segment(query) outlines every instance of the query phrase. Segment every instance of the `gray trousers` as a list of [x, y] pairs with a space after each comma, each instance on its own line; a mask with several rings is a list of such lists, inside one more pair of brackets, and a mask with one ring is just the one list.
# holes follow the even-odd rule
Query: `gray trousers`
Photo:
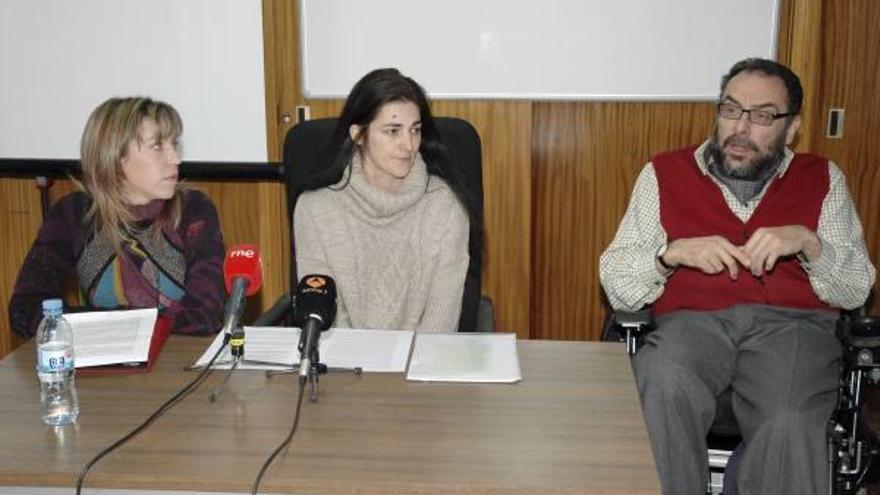
[[758, 305], [744, 305], [713, 312], [680, 311], [658, 317], [656, 331], [650, 334], [633, 360], [633, 366], [663, 491], [667, 495], [705, 494], [708, 476], [706, 436], [715, 415], [716, 397], [729, 387], [733, 389], [733, 410], [743, 434], [745, 450], [739, 464], [736, 481], [740, 494], [792, 494], [805, 495], [827, 493], [828, 474], [825, 432], [827, 422], [836, 404], [841, 346], [833, 333], [837, 315], [826, 311], [789, 309]]

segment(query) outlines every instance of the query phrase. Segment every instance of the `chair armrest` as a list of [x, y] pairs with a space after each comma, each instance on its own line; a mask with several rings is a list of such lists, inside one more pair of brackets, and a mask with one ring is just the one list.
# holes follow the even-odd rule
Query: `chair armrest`
[[845, 345], [855, 345], [869, 347], [874, 347], [876, 342], [880, 341], [880, 318], [858, 314], [855, 315], [843, 313], [837, 322], [836, 333], [837, 338]]
[[613, 312], [613, 321], [615, 324], [625, 328], [630, 328], [638, 330], [640, 332], [647, 333], [653, 329], [653, 319], [648, 308], [646, 308], [635, 312], [617, 311]]
[[601, 340], [606, 341], [621, 342], [625, 342], [628, 355], [634, 355], [640, 346], [644, 336], [654, 330], [654, 323], [649, 309], [646, 308], [636, 312], [616, 311], [606, 318], [606, 322], [602, 334]]
[[494, 332], [494, 307], [492, 299], [487, 296], [482, 295], [480, 299], [478, 310], [476, 328], [476, 332]]
[[285, 293], [264, 313], [257, 318], [252, 324], [252, 326], [278, 326], [289, 314], [292, 308], [291, 297], [289, 293]]
[[880, 337], [880, 318], [872, 316], [859, 316], [851, 319], [850, 328], [850, 333], [853, 338], [865, 338]]
[[854, 315], [848, 314], [843, 314], [837, 323], [836, 335], [844, 347], [843, 359], [846, 369], [853, 370], [859, 369], [864, 371], [872, 370], [872, 380], [876, 381], [880, 379], [878, 372], [880, 368], [880, 318], [858, 314]]

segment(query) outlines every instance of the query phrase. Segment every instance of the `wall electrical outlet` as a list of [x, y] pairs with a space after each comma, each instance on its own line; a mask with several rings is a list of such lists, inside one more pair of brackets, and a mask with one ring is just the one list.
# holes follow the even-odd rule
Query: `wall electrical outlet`
[[831, 108], [829, 110], [826, 131], [826, 137], [830, 139], [839, 139], [843, 137], [844, 121], [844, 109], [840, 108]]

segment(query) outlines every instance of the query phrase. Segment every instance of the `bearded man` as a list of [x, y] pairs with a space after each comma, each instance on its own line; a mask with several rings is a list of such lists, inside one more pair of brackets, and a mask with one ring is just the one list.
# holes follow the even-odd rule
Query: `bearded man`
[[798, 132], [803, 92], [798, 76], [785, 66], [769, 60], [748, 59], [735, 64], [723, 78], [714, 129], [704, 144], [657, 155], [641, 172], [616, 237], [600, 259], [600, 279], [614, 309], [636, 310], [648, 304], [658, 326], [632, 361], [663, 491], [667, 495], [705, 494], [708, 471], [705, 438], [715, 414], [716, 398], [729, 387], [732, 391], [732, 407], [745, 441], [735, 480], [740, 494], [817, 494], [828, 488], [825, 425], [836, 403], [841, 347], [833, 332], [840, 311], [864, 304], [876, 275], [867, 253], [861, 225], [841, 170], [830, 160], [811, 154], [795, 154], [788, 148]]

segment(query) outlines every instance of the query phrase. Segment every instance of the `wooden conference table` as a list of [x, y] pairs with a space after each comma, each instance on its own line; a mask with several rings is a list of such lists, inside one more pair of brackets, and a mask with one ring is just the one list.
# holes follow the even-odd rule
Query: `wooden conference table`
[[[277, 459], [264, 478], [260, 493], [359, 494], [417, 493], [508, 494], [657, 494], [659, 486], [631, 372], [622, 344], [588, 342], [520, 341], [518, 345], [523, 380], [516, 384], [467, 384], [407, 382], [401, 374], [333, 374], [322, 376], [318, 403], [304, 402], [299, 429], [287, 451]], [[288, 433], [297, 397], [294, 376], [268, 377], [261, 371], [237, 371], [215, 403], [207, 398], [225, 372], [217, 371], [196, 391], [140, 435], [93, 467], [85, 487], [130, 488], [137, 490], [186, 490], [248, 493], [261, 464]], [[73, 486], [79, 469], [97, 452], [127, 432], [196, 375], [182, 370], [210, 344], [207, 338], [171, 336], [152, 372], [117, 376], [80, 376], [77, 380], [81, 411], [77, 425], [57, 429], [42, 425], [39, 416], [39, 395], [32, 340], [0, 362], [0, 486]]]

